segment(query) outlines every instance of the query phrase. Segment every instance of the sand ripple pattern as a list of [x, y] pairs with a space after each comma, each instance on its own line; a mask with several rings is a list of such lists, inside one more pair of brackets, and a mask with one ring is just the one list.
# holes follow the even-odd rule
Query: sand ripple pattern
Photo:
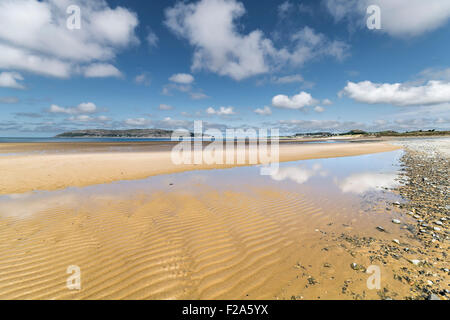
[[[292, 256], [302, 245], [300, 241], [311, 229], [311, 221], [325, 221], [326, 217], [320, 207], [296, 192], [265, 190], [243, 192], [202, 190], [198, 195], [193, 192], [161, 192], [137, 195], [132, 200], [102, 197], [94, 201], [77, 200], [76, 206], [65, 203], [43, 207], [39, 213], [29, 217], [0, 217], [0, 299], [237, 299], [254, 298], [271, 299], [281, 286], [280, 280], [283, 274], [292, 268], [294, 262]], [[81, 267], [82, 288], [79, 292], [66, 289], [67, 268], [70, 264]]]

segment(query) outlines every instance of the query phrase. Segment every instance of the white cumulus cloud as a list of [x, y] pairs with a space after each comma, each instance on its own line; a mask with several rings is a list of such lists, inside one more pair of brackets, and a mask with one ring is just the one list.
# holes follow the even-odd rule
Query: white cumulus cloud
[[221, 116], [226, 115], [233, 115], [235, 114], [234, 109], [233, 107], [224, 107], [222, 106], [217, 110], [212, 107], [210, 107], [206, 109], [206, 113], [210, 115], [217, 115]]
[[194, 78], [192, 75], [183, 73], [178, 73], [180, 74], [175, 74], [170, 77], [169, 80], [169, 81], [174, 82], [180, 84], [190, 84], [194, 82]]
[[308, 93], [303, 91], [298, 94], [291, 97], [284, 95], [278, 95], [272, 98], [272, 106], [279, 108], [296, 109], [301, 109], [307, 106], [311, 106], [316, 104], [319, 102]]
[[334, 17], [336, 21], [346, 20], [363, 28], [366, 28], [366, 9], [371, 5], [378, 5], [381, 10], [381, 31], [396, 37], [413, 36], [417, 36], [434, 30], [445, 25], [450, 19], [450, 1], [446, 0], [349, 0], [323, 0], [327, 9]]
[[321, 106], [316, 106], [314, 109], [315, 112], [320, 113], [324, 112], [325, 110], [326, 109]]
[[328, 106], [333, 104], [333, 102], [332, 101], [328, 99], [324, 99], [322, 102], [323, 105]]
[[90, 78], [95, 78], [114, 77], [121, 77], [122, 73], [114, 66], [110, 64], [104, 63], [96, 63], [85, 67], [84, 72], [85, 77]]
[[23, 81], [23, 78], [19, 73], [15, 72], [1, 72], [0, 75], [0, 87], [10, 88], [19, 89], [23, 89], [25, 88], [22, 84], [17, 81]]
[[138, 41], [135, 35], [135, 29], [138, 24], [138, 20], [136, 14], [122, 7], [110, 8], [107, 2], [103, 0], [94, 1], [86, 0], [80, 0], [76, 2], [81, 12], [81, 29], [70, 30], [67, 26], [67, 20], [69, 16], [66, 12], [67, 8], [75, 3], [68, 0], [45, 0], [41, 1], [33, 0], [1, 0], [0, 5], [0, 68], [14, 70], [19, 70], [56, 77], [68, 77], [92, 63], [104, 63], [113, 59], [119, 51]]
[[271, 115], [272, 113], [271, 108], [267, 106], [263, 107], [265, 108], [258, 108], [254, 110], [255, 113], [261, 115]]
[[[175, 35], [188, 40], [194, 51], [192, 70], [207, 70], [224, 76], [228, 76], [236, 80], [241, 80], [251, 76], [262, 74], [287, 64], [299, 66], [311, 59], [326, 55], [341, 59], [347, 55], [348, 47], [345, 43], [338, 41], [330, 41], [324, 36], [307, 27], [301, 30], [293, 37], [290, 47], [276, 48], [271, 40], [264, 35], [262, 31], [257, 29], [247, 33], [240, 33], [237, 20], [243, 16], [246, 11], [244, 5], [236, 0], [202, 0], [192, 3], [179, 2], [165, 11], [165, 24]], [[309, 41], [314, 37], [315, 42]]]
[[359, 102], [371, 104], [390, 104], [398, 106], [429, 105], [445, 103], [450, 101], [450, 83], [441, 81], [429, 81], [423, 85], [417, 85], [417, 86], [399, 83], [373, 83], [370, 81], [365, 81], [357, 83], [348, 82], [346, 87], [340, 92], [340, 96], [345, 95]]

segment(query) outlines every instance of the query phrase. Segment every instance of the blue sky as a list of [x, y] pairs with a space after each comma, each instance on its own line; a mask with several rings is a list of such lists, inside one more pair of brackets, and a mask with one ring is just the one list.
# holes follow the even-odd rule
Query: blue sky
[[[253, 1], [224, 0], [174, 1], [138, 1], [0, 0], [0, 136], [50, 136], [69, 130], [95, 128], [191, 128], [194, 120], [204, 120], [209, 127], [228, 128], [279, 128], [282, 133], [322, 131], [340, 132], [351, 129], [379, 130], [450, 129], [450, 3], [446, 0], [397, 0], [395, 6], [389, 0]], [[381, 16], [381, 30], [368, 30], [366, 9], [371, 4], [379, 5]], [[81, 29], [67, 29], [67, 9], [71, 4], [80, 7]]]

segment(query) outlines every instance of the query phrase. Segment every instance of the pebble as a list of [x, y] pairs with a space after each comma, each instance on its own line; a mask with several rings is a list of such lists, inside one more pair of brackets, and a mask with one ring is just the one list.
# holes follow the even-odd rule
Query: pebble
[[438, 227], [434, 227], [433, 230], [436, 231], [440, 231], [442, 230]]
[[350, 265], [353, 270], [359, 271], [366, 272], [366, 268], [364, 266], [360, 265], [357, 264], [357, 263], [353, 263]]
[[421, 262], [421, 260], [413, 259], [408, 261], [414, 265], [419, 265]]
[[444, 224], [440, 221], [437, 221], [433, 222], [437, 225], [443, 226], [442, 225]]
[[400, 224], [401, 222], [401, 221], [397, 219], [393, 219], [392, 222], [395, 224]]
[[375, 228], [381, 232], [385, 232], [385, 229], [383, 227], [379, 226], [378, 226]]
[[397, 239], [393, 239], [392, 241], [397, 244], [399, 245], [400, 243], [401, 242]]
[[430, 300], [440, 300], [440, 298], [435, 294], [430, 294], [427, 299]]

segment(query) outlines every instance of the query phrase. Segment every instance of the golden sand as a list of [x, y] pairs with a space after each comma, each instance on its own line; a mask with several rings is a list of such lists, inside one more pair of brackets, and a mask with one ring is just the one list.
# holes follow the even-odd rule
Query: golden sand
[[[137, 194], [131, 198], [101, 196], [89, 200], [73, 197], [50, 199], [50, 205], [45, 206], [45, 201], [40, 201], [31, 216], [0, 218], [0, 299], [289, 299], [293, 297], [300, 299], [355, 299], [355, 293], [366, 299], [378, 298], [375, 290], [371, 291], [366, 288], [367, 274], [351, 270], [350, 264], [356, 261], [367, 266], [371, 263], [366, 250], [356, 248], [336, 238], [342, 233], [350, 232], [368, 236], [383, 237], [388, 244], [394, 236], [403, 242], [409, 241], [405, 231], [393, 228], [389, 234], [379, 234], [372, 226], [381, 220], [389, 221], [389, 217], [350, 210], [352, 203], [349, 199], [333, 199], [321, 203], [305, 194], [269, 189], [253, 189], [248, 192], [214, 191], [207, 187], [199, 192], [162, 192]], [[81, 291], [71, 291], [66, 288], [67, 268], [70, 264], [81, 267]], [[394, 283], [391, 267], [387, 268], [380, 262], [383, 274], [383, 286], [395, 286], [397, 292], [407, 293], [408, 286]], [[342, 288], [347, 283], [348, 291], [343, 293]]]
[[[232, 167], [234, 165], [176, 165], [171, 160], [172, 143], [149, 143], [94, 143], [0, 144], [0, 153], [8, 154], [0, 157], [1, 176], [0, 181], [0, 194], [22, 193], [37, 190], [53, 190], [65, 188], [71, 186], [86, 186], [122, 180], [142, 179], [151, 176], [186, 171]], [[280, 143], [280, 162], [320, 158], [351, 156], [396, 150], [399, 146], [394, 146], [387, 143], [378, 142], [373, 143], [296, 144], [286, 143]]]
[[[360, 197], [329, 192], [325, 189], [294, 188], [254, 187], [241, 190], [213, 187], [200, 180], [188, 186], [169, 187], [168, 181], [161, 187], [157, 181], [126, 192], [120, 188], [116, 194], [80, 189], [3, 196], [0, 211], [0, 299], [379, 299], [381, 293], [394, 298], [403, 298], [410, 295], [411, 284], [396, 279], [394, 275], [405, 266], [419, 270], [421, 266], [412, 266], [407, 259], [426, 259], [417, 242], [407, 230], [391, 223], [393, 211], [386, 212], [383, 202], [370, 209], [362, 207]], [[9, 144], [9, 153], [28, 152], [0, 158], [1, 177], [0, 193], [8, 194], [40, 189], [54, 190], [72, 186], [83, 186], [125, 179], [138, 179], [154, 175], [196, 169], [210, 169], [216, 166], [173, 166], [170, 160], [170, 145], [154, 144], [150, 153], [147, 145], [134, 146], [129, 150], [123, 150], [124, 145], [83, 145], [79, 144], [45, 145], [45, 154], [33, 153], [40, 148], [35, 143], [28, 146]], [[283, 161], [356, 155], [394, 150], [398, 148], [384, 143], [348, 143], [311, 145], [281, 144], [279, 157]], [[353, 262], [366, 266], [373, 264], [381, 266], [383, 290], [368, 290], [366, 282], [370, 275], [350, 268]], [[81, 267], [81, 291], [66, 288], [67, 269], [71, 264]], [[384, 225], [388, 232], [381, 233], [374, 228], [378, 225]], [[398, 259], [392, 254], [401, 250], [403, 258]], [[405, 224], [414, 219], [405, 215], [402, 220]], [[180, 184], [176, 177], [170, 177], [176, 186]], [[401, 245], [393, 244], [392, 239], [399, 239]], [[410, 253], [403, 252], [403, 248], [410, 248]]]

